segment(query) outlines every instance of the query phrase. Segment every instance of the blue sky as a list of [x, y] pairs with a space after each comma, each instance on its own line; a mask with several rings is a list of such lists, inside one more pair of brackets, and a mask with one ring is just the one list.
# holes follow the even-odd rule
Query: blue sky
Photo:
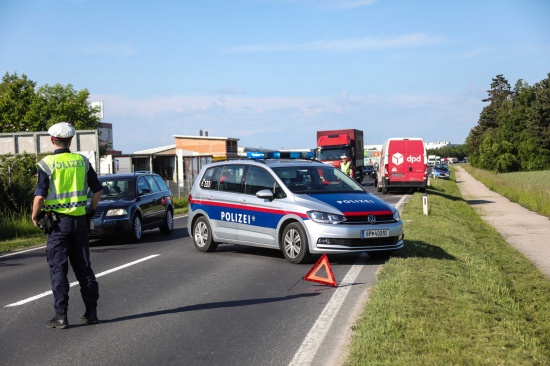
[[239, 138], [239, 145], [279, 149], [314, 148], [317, 129], [355, 128], [364, 130], [366, 144], [382, 144], [388, 137], [419, 137], [431, 142], [444, 140], [459, 144], [464, 142], [471, 128], [476, 125], [492, 78], [502, 73], [512, 86], [520, 79], [532, 85], [547, 77], [550, 70], [550, 0], [407, 1], [403, 0], [178, 0], [171, 1], [60, 0], [0, 0], [0, 72], [24, 74], [39, 85], [70, 84], [77, 90], [88, 89], [92, 101], [104, 101], [104, 122], [113, 123], [114, 148], [126, 153], [173, 144], [175, 135], [198, 135], [201, 128], [211, 136]]

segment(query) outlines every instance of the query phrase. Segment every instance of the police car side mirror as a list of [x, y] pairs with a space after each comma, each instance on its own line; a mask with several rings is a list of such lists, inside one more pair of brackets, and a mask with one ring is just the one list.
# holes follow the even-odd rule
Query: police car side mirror
[[270, 190], [266, 189], [265, 189], [258, 191], [256, 194], [257, 197], [263, 199], [268, 199], [269, 201], [273, 201], [274, 197], [273, 198], [273, 194]]

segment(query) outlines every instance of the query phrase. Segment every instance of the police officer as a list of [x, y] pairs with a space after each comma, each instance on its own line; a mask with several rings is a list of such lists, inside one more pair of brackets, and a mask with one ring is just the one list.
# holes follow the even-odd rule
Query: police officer
[[346, 175], [350, 176], [351, 168], [350, 164], [351, 165], [349, 157], [348, 157], [344, 155], [342, 156], [342, 160], [340, 164], [340, 170], [342, 170]]
[[[55, 148], [53, 155], [47, 156], [38, 163], [38, 175], [33, 204], [32, 219], [35, 226], [40, 227], [38, 222], [41, 211], [54, 212], [57, 219], [47, 237], [47, 259], [49, 267], [54, 301], [55, 316], [45, 324], [49, 328], [59, 328], [63, 329], [68, 327], [67, 314], [69, 296], [68, 265], [70, 263], [80, 286], [81, 295], [85, 305], [85, 312], [80, 318], [80, 324], [98, 324], [96, 307], [99, 296], [98, 285], [95, 275], [91, 267], [88, 239], [89, 219], [93, 214], [102, 194], [102, 187], [93, 168], [86, 157], [76, 153], [71, 153], [69, 148], [76, 129], [68, 122], [60, 122], [49, 128], [48, 132], [51, 136], [51, 141]], [[93, 193], [90, 205], [86, 210], [88, 186]]]

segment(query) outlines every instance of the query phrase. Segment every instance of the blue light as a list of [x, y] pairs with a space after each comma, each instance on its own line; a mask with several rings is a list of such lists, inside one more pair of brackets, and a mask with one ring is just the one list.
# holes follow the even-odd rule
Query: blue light
[[247, 157], [251, 159], [262, 159], [266, 157], [264, 152], [247, 152]]
[[311, 151], [307, 152], [293, 151], [276, 151], [270, 152], [252, 151], [248, 151], [247, 154], [247, 158], [252, 159], [314, 159], [314, 153]]

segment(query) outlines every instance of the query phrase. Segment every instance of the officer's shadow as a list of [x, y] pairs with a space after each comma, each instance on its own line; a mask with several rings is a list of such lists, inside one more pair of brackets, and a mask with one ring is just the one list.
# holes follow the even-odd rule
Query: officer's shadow
[[110, 319], [100, 319], [100, 324], [105, 323], [111, 323], [136, 319], [175, 313], [194, 311], [207, 310], [219, 308], [224, 308], [237, 307], [275, 302], [286, 301], [304, 297], [318, 296], [321, 293], [306, 293], [302, 294], [299, 294], [287, 296], [256, 299], [241, 300], [217, 302], [185, 306], [172, 309], [153, 311], [140, 314], [131, 315]]

